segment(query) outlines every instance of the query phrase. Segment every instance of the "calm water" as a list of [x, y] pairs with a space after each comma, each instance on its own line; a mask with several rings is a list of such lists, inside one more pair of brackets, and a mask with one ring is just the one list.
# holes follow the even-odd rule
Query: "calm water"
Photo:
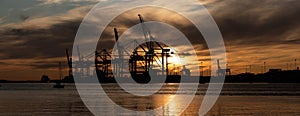
[[[225, 84], [220, 97], [215, 105], [206, 115], [288, 115], [300, 115], [300, 84]], [[56, 89], [52, 88], [53, 84], [39, 84], [35, 83], [31, 84], [9, 84], [1, 83], [2, 87], [0, 87], [0, 115], [78, 115], [93, 115], [84, 104], [81, 100], [76, 90], [76, 87], [72, 84], [66, 85], [64, 89]], [[111, 99], [116, 103], [127, 109], [136, 110], [140, 110], [140, 111], [152, 109], [163, 105], [173, 98], [177, 88], [177, 84], [166, 84], [157, 94], [147, 97], [138, 97], [127, 94], [114, 84], [104, 84], [103, 86]], [[196, 96], [193, 101], [183, 113], [182, 115], [197, 115], [204, 94], [208, 84], [200, 84]], [[178, 99], [166, 106], [162, 112], [158, 112], [154, 115], [172, 115], [182, 108], [181, 104], [183, 97]], [[116, 107], [108, 103], [97, 107], [103, 112], [103, 115], [135, 115], [133, 114], [124, 114]], [[132, 88], [141, 91], [146, 91], [153, 88]], [[183, 95], [189, 94], [189, 89], [179, 92]], [[95, 85], [86, 85], [90, 87]]]

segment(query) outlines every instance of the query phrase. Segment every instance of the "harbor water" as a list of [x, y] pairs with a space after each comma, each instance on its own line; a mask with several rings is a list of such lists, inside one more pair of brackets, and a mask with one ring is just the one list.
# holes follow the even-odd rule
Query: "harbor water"
[[[270, 115], [300, 115], [300, 84], [280, 84], [254, 83], [250, 84], [242, 83], [224, 84], [221, 94], [215, 105], [213, 107], [206, 115], [263, 115], [261, 116]], [[9, 115], [78, 115], [82, 116], [85, 115], [93, 115], [82, 101], [78, 93], [74, 84], [65, 84], [65, 88], [61, 89], [56, 89], [52, 87], [54, 83], [1, 83], [0, 92], [0, 115], [6, 116]], [[152, 109], [163, 105], [172, 99], [177, 90], [176, 88], [178, 84], [165, 84], [161, 90], [152, 96], [140, 98], [131, 95], [125, 94], [123, 90], [117, 87], [117, 84], [102, 84], [102, 87], [106, 89], [106, 93], [108, 94], [112, 101], [127, 109], [143, 111]], [[192, 102], [184, 112], [182, 112], [182, 115], [197, 115], [204, 95], [206, 91], [208, 84], [200, 84]], [[182, 109], [181, 103], [184, 98], [175, 100], [164, 108], [163, 111], [152, 115], [173, 115], [179, 112], [179, 109]], [[134, 114], [125, 114], [114, 105], [108, 104], [102, 104], [98, 107], [104, 115], [136, 115]], [[147, 91], [154, 88], [135, 88], [139, 91]], [[190, 94], [187, 90], [181, 92], [182, 95]], [[94, 98], [98, 100], [103, 98]]]

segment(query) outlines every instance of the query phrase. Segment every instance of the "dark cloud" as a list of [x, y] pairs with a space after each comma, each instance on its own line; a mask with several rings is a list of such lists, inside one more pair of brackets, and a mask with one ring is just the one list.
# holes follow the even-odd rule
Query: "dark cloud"
[[39, 58], [45, 58], [60, 57], [65, 56], [65, 51], [64, 53], [65, 48], [72, 48], [73, 41], [74, 39], [81, 20], [76, 19], [73, 21], [63, 21], [57, 24], [55, 24], [50, 27], [46, 29], [39, 29], [41, 28], [35, 29], [30, 28], [12, 29], [8, 29], [1, 33], [1, 43], [0, 50], [2, 51], [1, 54], [6, 54], [0, 59], [16, 59]]
[[217, 1], [210, 3], [212, 7], [209, 9], [211, 13], [215, 19], [221, 31], [224, 36], [225, 42], [230, 43], [236, 42], [237, 44], [262, 45], [271, 44], [271, 45], [284, 43], [285, 44], [300, 44], [300, 38], [297, 36], [296, 40], [290, 41], [286, 40], [291, 33], [296, 33], [299, 31], [300, 21], [300, 0], [285, 0], [287, 1], [267, 0], [263, 1], [257, 0], [241, 0], [243, 1], [235, 0], [229, 0], [227, 1]]
[[[200, 48], [203, 49], [207, 49], [207, 47], [203, 38], [201, 34], [197, 28], [186, 18], [181, 15], [169, 10], [156, 7], [144, 7], [146, 8], [141, 8], [133, 9], [122, 14], [117, 17], [113, 20], [111, 22], [106, 29], [105, 29], [103, 34], [101, 35], [100, 40], [98, 47], [99, 49], [103, 48], [110, 49], [112, 48], [115, 41], [114, 37], [113, 28], [118, 28], [119, 32], [119, 36], [120, 35], [128, 29], [133, 26], [140, 23], [139, 19], [138, 14], [141, 14], [145, 22], [150, 21], [156, 21], [166, 23], [173, 26], [183, 33], [191, 42], [192, 43], [196, 45], [199, 44], [204, 44], [204, 48]], [[108, 39], [111, 43], [107, 43]], [[106, 41], [107, 42], [102, 42], [102, 41]]]
[[[281, 1], [271, 0], [260, 1], [258, 0], [246, 0], [240, 1], [236, 0], [218, 1], [219, 0], [213, 1], [204, 1], [209, 11], [216, 21], [223, 35], [226, 45], [231, 45], [244, 47], [251, 46], [271, 45], [284, 44], [300, 44], [300, 39], [299, 35], [297, 35], [300, 30], [299, 28], [300, 24], [299, 19], [300, 21], [300, 1], [298, 0]], [[144, 19], [148, 21], [159, 21], [168, 23], [174, 26], [180, 30], [190, 39], [192, 43], [197, 44], [206, 44], [198, 30], [188, 20], [184, 19], [182, 20], [170, 19], [170, 15], [174, 15], [169, 10], [169, 15], [165, 15], [166, 10], [160, 9], [150, 9], [145, 8], [147, 12], [143, 12]], [[138, 22], [136, 14], [140, 12], [134, 11], [129, 11], [128, 15], [119, 16], [119, 18], [112, 22], [111, 26], [118, 27], [131, 27]], [[105, 32], [106, 36], [113, 39], [112, 29]], [[207, 49], [207, 46], [204, 48]], [[183, 26], [183, 22], [185, 22]]]

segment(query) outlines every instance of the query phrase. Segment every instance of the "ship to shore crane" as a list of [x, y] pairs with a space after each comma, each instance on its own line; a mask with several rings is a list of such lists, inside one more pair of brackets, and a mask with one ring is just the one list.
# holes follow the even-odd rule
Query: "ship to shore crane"
[[[114, 51], [108, 50], [104, 48], [100, 51], [95, 51], [95, 65], [98, 78], [107, 78], [111, 79], [113, 77], [125, 77], [129, 76], [127, 72], [134, 78], [142, 78], [146, 80], [150, 78], [149, 72], [154, 72], [158, 76], [167, 76], [170, 74], [177, 74], [181, 73], [169, 73], [169, 65], [168, 58], [174, 53], [169, 46], [154, 40], [156, 39], [151, 35], [151, 30], [147, 26], [143, 19], [142, 15], [138, 14], [139, 22], [142, 28], [144, 43], [140, 44], [136, 39], [128, 44], [136, 44], [137, 47], [131, 52], [128, 52], [126, 47], [124, 47], [123, 43], [118, 43], [119, 37], [119, 33], [117, 28], [113, 28], [115, 42], [116, 52]], [[84, 62], [83, 57], [79, 55], [79, 61]], [[189, 70], [184, 67], [186, 74], [189, 75]], [[68, 62], [72, 59], [68, 58]], [[128, 68], [124, 66], [128, 64]], [[130, 57], [124, 57], [128, 55]], [[145, 82], [147, 81], [142, 81]]]
[[67, 83], [73, 83], [74, 81], [72, 70], [72, 59], [69, 54], [67, 47], [66, 50], [67, 59], [68, 71], [68, 76], [64, 77], [63, 81]]

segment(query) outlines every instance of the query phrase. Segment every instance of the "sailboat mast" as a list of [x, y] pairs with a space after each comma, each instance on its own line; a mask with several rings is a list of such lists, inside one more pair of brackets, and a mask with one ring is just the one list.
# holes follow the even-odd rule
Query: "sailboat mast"
[[61, 62], [59, 62], [59, 80], [62, 80], [62, 71]]

